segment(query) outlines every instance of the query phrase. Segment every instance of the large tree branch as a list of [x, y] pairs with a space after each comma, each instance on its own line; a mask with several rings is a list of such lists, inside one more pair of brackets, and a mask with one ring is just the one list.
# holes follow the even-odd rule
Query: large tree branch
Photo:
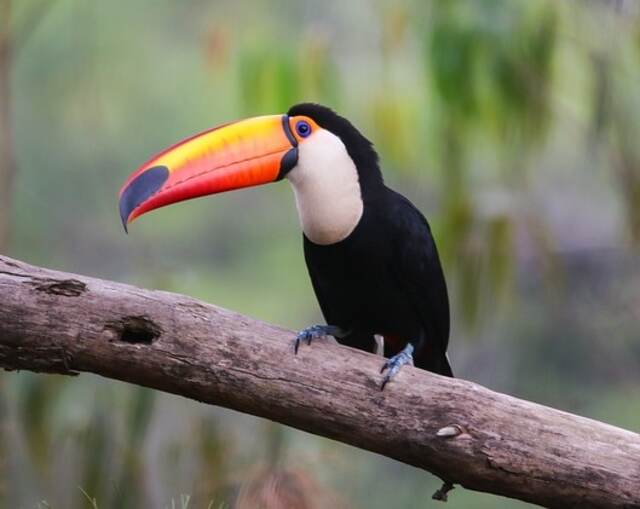
[[448, 379], [406, 366], [383, 393], [379, 389], [379, 357], [331, 344], [302, 349], [296, 357], [292, 352], [293, 333], [178, 294], [146, 290], [118, 283], [42, 269], [0, 256], [0, 368], [71, 374], [84, 371], [185, 396], [267, 418], [378, 453], [427, 470], [448, 481], [473, 489], [507, 496], [551, 507], [610, 508], [640, 508], [640, 434], [497, 393], [467, 381]]

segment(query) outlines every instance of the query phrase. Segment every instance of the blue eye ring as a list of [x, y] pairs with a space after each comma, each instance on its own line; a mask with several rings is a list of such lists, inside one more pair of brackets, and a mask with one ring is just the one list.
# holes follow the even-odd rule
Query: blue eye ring
[[298, 135], [304, 138], [308, 137], [311, 133], [312, 129], [309, 123], [303, 120], [301, 120], [296, 123], [296, 131]]

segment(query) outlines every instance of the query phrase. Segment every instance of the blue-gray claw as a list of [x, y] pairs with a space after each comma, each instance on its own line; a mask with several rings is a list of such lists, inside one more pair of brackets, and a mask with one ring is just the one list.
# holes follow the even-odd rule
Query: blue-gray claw
[[313, 339], [325, 336], [333, 336], [337, 338], [341, 338], [347, 335], [346, 331], [337, 326], [327, 325], [314, 325], [304, 329], [298, 333], [294, 343], [294, 353], [297, 354], [301, 342], [306, 341], [309, 346]]
[[413, 364], [413, 355], [414, 347], [409, 343], [402, 351], [385, 362], [381, 369], [380, 373], [382, 373], [388, 369], [388, 370], [383, 379], [381, 386], [381, 390], [383, 390], [388, 382], [397, 374], [403, 365], [408, 364]]

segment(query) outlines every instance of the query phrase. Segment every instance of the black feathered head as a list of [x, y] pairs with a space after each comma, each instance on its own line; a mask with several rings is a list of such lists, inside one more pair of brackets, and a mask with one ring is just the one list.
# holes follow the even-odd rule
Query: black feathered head
[[313, 103], [300, 103], [291, 107], [288, 112], [289, 117], [305, 116], [313, 120], [319, 127], [332, 133], [341, 140], [358, 171], [362, 188], [363, 196], [370, 188], [383, 183], [383, 179], [378, 162], [378, 156], [371, 142], [347, 119], [339, 115], [331, 109], [325, 106]]

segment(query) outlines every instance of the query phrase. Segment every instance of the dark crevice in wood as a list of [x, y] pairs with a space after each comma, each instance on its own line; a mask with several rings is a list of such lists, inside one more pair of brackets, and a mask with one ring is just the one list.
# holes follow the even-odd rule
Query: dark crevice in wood
[[115, 332], [115, 339], [119, 341], [131, 344], [139, 344], [150, 345], [159, 338], [162, 332], [161, 328], [152, 320], [146, 316], [124, 316], [121, 320], [109, 322], [105, 328]]
[[42, 282], [38, 281], [35, 287], [36, 290], [52, 295], [58, 295], [70, 297], [77, 297], [83, 294], [87, 289], [86, 284], [80, 281], [72, 279], [66, 280], [50, 280]]

